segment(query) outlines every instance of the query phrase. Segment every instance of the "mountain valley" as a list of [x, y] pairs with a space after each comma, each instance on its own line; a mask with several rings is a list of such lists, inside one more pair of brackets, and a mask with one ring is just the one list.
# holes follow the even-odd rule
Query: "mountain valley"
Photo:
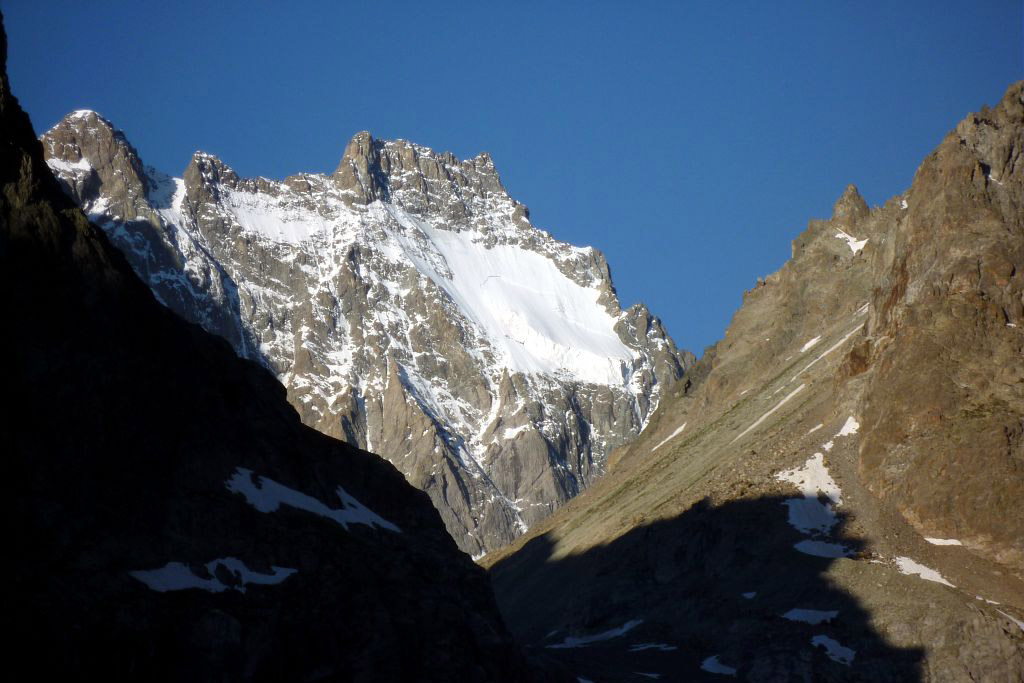
[[350, 139], [334, 172], [245, 179], [214, 155], [196, 151], [178, 178], [146, 165], [125, 134], [94, 110], [77, 109], [39, 136], [7, 81], [7, 35], [0, 20], [0, 265], [10, 333], [4, 337], [12, 402], [2, 427], [12, 490], [11, 674], [14, 678], [249, 681], [525, 681], [593, 683], [660, 681], [1020, 683], [1024, 672], [1024, 80], [1011, 84], [999, 102], [964, 117], [921, 162], [907, 191], [871, 207], [854, 184], [840, 191], [829, 218], [810, 220], [779, 271], [754, 280], [721, 339], [699, 357], [680, 349], [646, 305], [622, 307], [605, 257], [594, 248], [573, 246], [534, 226], [526, 207], [509, 196], [488, 153], [464, 160], [403, 140], [380, 140], [363, 131]]

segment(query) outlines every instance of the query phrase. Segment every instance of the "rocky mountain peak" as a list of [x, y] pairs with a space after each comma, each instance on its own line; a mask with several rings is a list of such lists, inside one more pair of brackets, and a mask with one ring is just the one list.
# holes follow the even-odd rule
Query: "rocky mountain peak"
[[[131, 245], [170, 257], [172, 246], [152, 237], [166, 206], [155, 209], [153, 222], [107, 220], [105, 231], [89, 221], [59, 188], [49, 169], [68, 179], [62, 164], [83, 162], [94, 179], [105, 178], [109, 136], [92, 116], [75, 117], [41, 147], [27, 117], [11, 94], [4, 67], [6, 40], [0, 16], [0, 280], [7, 324], [30, 333], [6, 335], [4, 352], [11, 365], [4, 385], [19, 397], [4, 419], [4, 457], [17, 483], [9, 500], [14, 552], [20, 559], [9, 573], [11, 595], [4, 612], [18, 624], [5, 667], [52, 681], [78, 676], [159, 680], [407, 680], [524, 681], [526, 667], [500, 621], [487, 578], [454, 544], [424, 495], [412, 488], [390, 464], [303, 426], [279, 384], [265, 369], [239, 357], [226, 343], [171, 312], [132, 271], [146, 268]], [[71, 406], [54, 430], [47, 404]], [[96, 140], [70, 138], [79, 122], [96, 130]], [[42, 148], [66, 157], [42, 158]]]
[[387, 182], [380, 168], [379, 153], [379, 146], [370, 133], [365, 130], [354, 135], [346, 146], [342, 158], [332, 176], [338, 186], [346, 195], [346, 200], [352, 203], [364, 205], [387, 197]]
[[[236, 351], [274, 371], [306, 425], [377, 452], [394, 463], [413, 484], [428, 492], [460, 547], [475, 555], [502, 546], [602, 474], [609, 451], [639, 434], [661, 397], [694, 359], [678, 349], [645, 306], [622, 311], [604, 257], [594, 248], [569, 246], [530, 224], [526, 207], [509, 197], [488, 154], [465, 160], [404, 140], [377, 140], [367, 131], [354, 135], [333, 175], [302, 173], [279, 181], [241, 177], [213, 155], [197, 152], [179, 179], [134, 162], [95, 175], [97, 185], [88, 194], [75, 189], [69, 158], [95, 167], [92, 148], [64, 149], [52, 130], [42, 140], [53, 151], [47, 162], [167, 306], [231, 342]], [[139, 188], [126, 189], [121, 178], [135, 178]]]
[[[91, 110], [77, 110], [67, 115], [44, 135], [44, 157], [54, 170], [58, 171], [66, 190], [90, 212], [97, 209], [128, 219], [136, 218], [150, 188], [142, 163], [136, 150], [128, 141], [108, 120]], [[100, 187], [112, 189], [108, 197], [111, 203], [100, 204]]]
[[207, 188], [215, 197], [219, 187], [226, 187], [234, 189], [238, 187], [240, 180], [239, 176], [216, 156], [202, 151], [196, 151], [185, 170], [183, 176], [185, 186], [191, 190], [197, 190], [201, 187]]
[[449, 152], [438, 153], [431, 149], [405, 140], [379, 140], [363, 130], [352, 137], [332, 178], [351, 205], [365, 205], [378, 200], [394, 202], [410, 212], [422, 215], [441, 213], [451, 220], [461, 219], [491, 211], [507, 209], [524, 218], [528, 215], [527, 209], [507, 196], [492, 158], [486, 152], [467, 160], [460, 160]]
[[849, 184], [834, 205], [833, 210], [832, 220], [848, 224], [852, 224], [869, 214], [869, 207], [854, 184]]

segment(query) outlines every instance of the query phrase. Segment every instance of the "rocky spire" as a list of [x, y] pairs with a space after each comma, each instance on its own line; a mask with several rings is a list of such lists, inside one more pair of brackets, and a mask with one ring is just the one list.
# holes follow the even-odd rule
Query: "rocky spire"
[[355, 134], [346, 146], [342, 158], [332, 176], [336, 184], [353, 204], [367, 204], [387, 197], [387, 179], [381, 168], [379, 151], [380, 145], [367, 130]]
[[528, 214], [527, 209], [507, 196], [492, 158], [486, 151], [468, 160], [460, 160], [449, 152], [439, 152], [401, 139], [390, 141], [377, 140], [367, 131], [356, 133], [346, 146], [343, 156], [332, 177], [337, 187], [341, 189], [350, 205], [365, 205], [377, 200], [392, 201], [415, 213], [440, 213], [451, 219], [466, 218], [474, 213], [474, 205], [489, 199], [505, 200], [524, 217]]
[[867, 204], [854, 184], [849, 184], [834, 205], [832, 220], [848, 224], [856, 223], [859, 220], [869, 214], [869, 209]]
[[142, 163], [136, 150], [108, 120], [91, 110], [77, 110], [67, 115], [44, 136], [44, 159], [62, 171], [60, 178], [67, 192], [81, 205], [87, 208], [99, 199], [100, 188], [115, 201], [107, 206], [111, 214], [129, 220], [136, 218], [146, 207], [146, 195], [150, 189]]

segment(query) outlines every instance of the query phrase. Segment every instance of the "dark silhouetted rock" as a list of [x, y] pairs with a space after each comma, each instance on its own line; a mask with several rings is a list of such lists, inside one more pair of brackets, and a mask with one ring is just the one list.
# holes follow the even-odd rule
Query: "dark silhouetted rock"
[[[10, 629], [4, 670], [16, 679], [157, 680], [511, 681], [524, 679], [523, 661], [500, 621], [486, 575], [457, 549], [426, 495], [410, 486], [392, 465], [303, 425], [276, 379], [256, 363], [238, 358], [231, 345], [161, 306], [122, 256], [61, 190], [43, 159], [43, 149], [12, 94], [4, 71], [0, 89], [0, 264], [5, 310], [5, 384], [10, 401], [3, 423], [3, 450], [8, 476], [9, 580], [5, 614]], [[123, 214], [148, 210], [134, 201], [150, 189], [117, 141], [101, 140], [83, 153], [104, 163], [94, 171], [124, 177]], [[75, 187], [85, 197], [96, 185], [91, 175]]]

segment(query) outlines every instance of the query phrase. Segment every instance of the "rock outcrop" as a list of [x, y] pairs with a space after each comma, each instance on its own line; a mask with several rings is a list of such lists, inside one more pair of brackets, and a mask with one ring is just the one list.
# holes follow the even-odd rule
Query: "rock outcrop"
[[[522, 659], [500, 621], [486, 575], [454, 544], [428, 499], [386, 461], [304, 426], [275, 378], [256, 363], [239, 358], [228, 343], [183, 320], [158, 302], [106, 236], [68, 199], [44, 162], [42, 146], [9, 89], [6, 73], [6, 38], [0, 25], [0, 268], [7, 329], [3, 343], [9, 401], [2, 427], [4, 460], [8, 468], [9, 576], [6, 616], [11, 626], [5, 668], [13, 678], [115, 680], [434, 680], [515, 681], [525, 677]], [[120, 202], [110, 210], [130, 216], [148, 210], [143, 202], [155, 190], [123, 149], [101, 151], [82, 142], [82, 152], [120, 185]], [[93, 193], [98, 176], [86, 173], [76, 191]], [[174, 253], [153, 254], [153, 265]], [[69, 167], [82, 161], [69, 153]]]
[[860, 471], [871, 491], [895, 507], [924, 536], [957, 537], [973, 551], [1006, 565], [1024, 578], [1024, 221], [1024, 87], [1012, 87], [999, 105], [966, 118], [922, 164], [905, 199], [906, 214], [873, 257], [874, 285], [863, 353], [868, 375], [859, 406], [866, 430], [860, 452]]
[[107, 233], [159, 299], [183, 317], [228, 340], [240, 355], [263, 364], [279, 377], [304, 422], [322, 432], [383, 455], [431, 497], [458, 545], [475, 556], [501, 546], [588, 486], [604, 470], [607, 454], [640, 433], [661, 397], [694, 359], [680, 350], [642, 304], [621, 311], [604, 257], [598, 251], [564, 244], [530, 225], [527, 208], [509, 197], [488, 154], [464, 161], [405, 141], [380, 141], [363, 132], [353, 137], [333, 174], [299, 174], [280, 181], [241, 178], [217, 158], [197, 152], [179, 179], [146, 167], [123, 135], [96, 113], [78, 110], [42, 136], [46, 159], [70, 195]]
[[756, 280], [725, 334], [662, 402], [641, 438], [612, 454], [607, 476], [510, 547], [487, 558], [501, 608], [512, 630], [550, 665], [586, 679], [635, 680], [637, 670], [687, 682], [731, 673], [745, 680], [1018, 681], [1024, 676], [1024, 454], [1024, 301], [1024, 88], [1024, 81], [1011, 86], [999, 105], [966, 118], [921, 165], [909, 191], [871, 209], [852, 185], [839, 197], [830, 220], [814, 220], [793, 243], [793, 256], [779, 272]]

